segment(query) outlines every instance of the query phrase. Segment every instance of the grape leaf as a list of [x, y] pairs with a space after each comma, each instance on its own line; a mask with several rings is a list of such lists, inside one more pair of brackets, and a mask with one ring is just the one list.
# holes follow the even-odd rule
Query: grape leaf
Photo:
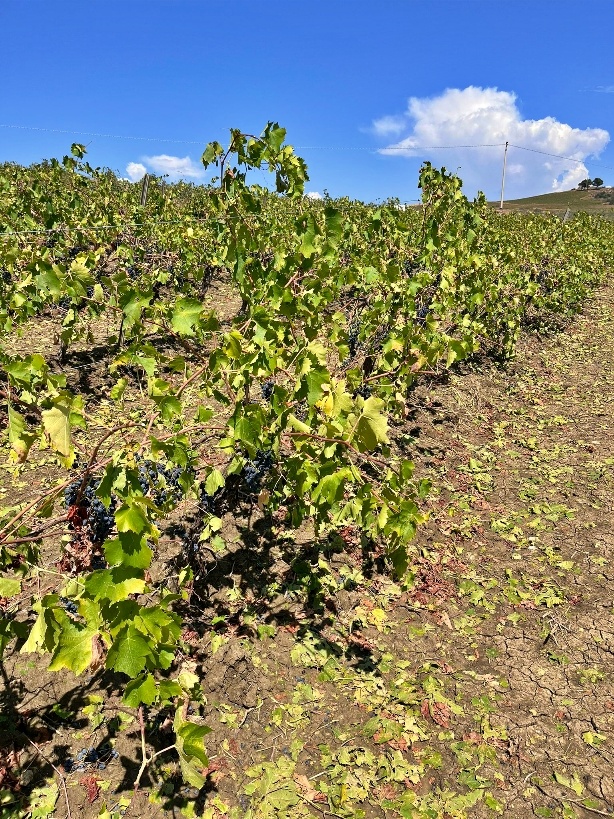
[[59, 622], [61, 627], [56, 636], [57, 644], [49, 668], [52, 672], [64, 668], [71, 670], [76, 674], [80, 674], [88, 668], [92, 660], [92, 641], [98, 631], [94, 628], [74, 623], [64, 612], [56, 611], [56, 618]]
[[171, 325], [174, 330], [181, 335], [189, 336], [194, 334], [194, 329], [198, 323], [203, 310], [203, 306], [201, 302], [197, 300], [189, 298], [179, 298], [176, 303], [171, 318]]
[[137, 707], [142, 704], [151, 705], [156, 701], [158, 694], [154, 678], [152, 674], [140, 675], [137, 679], [129, 682], [126, 687], [123, 698], [124, 703], [130, 707]]
[[72, 445], [70, 419], [70, 407], [65, 404], [58, 403], [50, 409], [42, 411], [42, 418], [44, 427], [51, 441], [53, 448], [65, 457], [69, 457], [72, 451]]
[[12, 597], [20, 593], [21, 589], [21, 582], [17, 579], [5, 577], [0, 577], [0, 598], [7, 598]]
[[142, 593], [147, 587], [139, 570], [133, 567], [121, 565], [113, 568], [94, 571], [85, 580], [85, 591], [95, 599], [104, 599], [114, 602], [125, 599], [130, 595]]
[[202, 771], [210, 763], [204, 746], [203, 739], [212, 730], [207, 726], [184, 721], [178, 708], [174, 722], [174, 727], [176, 735], [176, 748], [179, 755], [181, 768], [184, 779], [193, 786], [200, 788], [205, 784], [206, 778]]
[[354, 432], [354, 438], [358, 447], [362, 451], [370, 451], [375, 449], [379, 444], [388, 442], [387, 429], [387, 417], [381, 413], [381, 409], [385, 406], [384, 401], [373, 396], [365, 401]]
[[150, 644], [146, 638], [133, 625], [129, 625], [116, 635], [107, 657], [107, 667], [124, 673], [133, 678], [142, 672], [146, 664], [147, 659], [153, 656]]
[[118, 532], [118, 539], [107, 540], [104, 545], [104, 551], [107, 562], [112, 566], [121, 564], [127, 566], [143, 569], [150, 566], [153, 554], [152, 550], [147, 544], [145, 537], [132, 531]]

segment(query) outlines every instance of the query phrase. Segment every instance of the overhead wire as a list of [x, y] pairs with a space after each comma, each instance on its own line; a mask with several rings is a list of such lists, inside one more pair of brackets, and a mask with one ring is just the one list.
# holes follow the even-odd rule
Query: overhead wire
[[[373, 148], [365, 146], [325, 146], [319, 145], [295, 146], [296, 150], [364, 151], [373, 153], [388, 154], [395, 152], [404, 153], [417, 151], [492, 148], [501, 148], [507, 145], [513, 148], [550, 157], [583, 164], [588, 160], [553, 153], [509, 142], [507, 143], [486, 143], [447, 145], [400, 145], [383, 148]], [[0, 124], [0, 128], [64, 134], [105, 138], [178, 144], [202, 145], [203, 141], [115, 134], [10, 124]], [[154, 220], [153, 222], [122, 225], [101, 225], [82, 227], [63, 227], [22, 231], [9, 231], [0, 233], [0, 237], [43, 234], [58, 232], [114, 229], [121, 230], [136, 227], [143, 227], [154, 224], [186, 224], [185, 221], [176, 220], [170, 221]], [[591, 166], [597, 166], [610, 169], [614, 167], [597, 161], [590, 161]]]
[[[359, 151], [383, 154], [388, 154], [394, 152], [403, 153], [411, 151], [472, 149], [504, 147], [506, 142], [486, 143], [447, 145], [397, 145], [381, 148], [375, 148], [367, 146], [360, 146], [340, 145], [336, 146], [318, 145], [295, 145], [295, 150]], [[112, 139], [193, 145], [203, 145], [205, 140], [191, 140], [162, 137], [138, 136], [65, 129], [60, 129], [4, 123], [0, 123], [0, 128], [52, 133], [58, 133], [76, 136], [87, 136]], [[590, 160], [590, 164], [610, 169], [614, 167], [595, 160], [580, 159], [524, 146], [509, 142], [509, 147], [581, 164]]]

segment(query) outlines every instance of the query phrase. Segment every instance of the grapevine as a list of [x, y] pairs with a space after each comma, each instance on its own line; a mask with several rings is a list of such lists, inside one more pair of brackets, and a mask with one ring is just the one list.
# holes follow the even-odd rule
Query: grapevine
[[[164, 185], [153, 178], [145, 210], [135, 186], [85, 161], [85, 146], [73, 145], [70, 156], [27, 169], [8, 164], [0, 167], [0, 189], [7, 194], [0, 208], [0, 417], [15, 474], [51, 455], [61, 477], [43, 494], [25, 497], [0, 513], [0, 598], [30, 597], [25, 616], [1, 618], [0, 647], [49, 655], [49, 669], [82, 675], [102, 669], [124, 679], [123, 704], [143, 719], [144, 707], [173, 708], [174, 753], [187, 783], [201, 789], [207, 780], [206, 721], [188, 710], [204, 706], [194, 674], [182, 666], [184, 611], [193, 592], [195, 555], [219, 538], [224, 516], [244, 505], [295, 530], [308, 521], [317, 537], [329, 537], [353, 527], [384, 552], [390, 572], [402, 579], [429, 484], [414, 479], [412, 461], [395, 445], [393, 427], [405, 414], [409, 395], [423, 373], [439, 373], [482, 351], [511, 358], [523, 323], [543, 326], [576, 310], [606, 271], [614, 243], [610, 225], [582, 216], [564, 225], [550, 217], [501, 217], [490, 210], [482, 196], [470, 203], [457, 177], [426, 163], [421, 172], [422, 207], [402, 211], [393, 202], [374, 207], [344, 200], [319, 202], [303, 197], [307, 166], [285, 142], [285, 130], [270, 122], [259, 137], [232, 130], [228, 147], [209, 143], [201, 160], [216, 176], [209, 186]], [[172, 586], [151, 577], [163, 525], [192, 511], [197, 525], [184, 531], [185, 556]], [[81, 387], [77, 365], [84, 350], [95, 347], [104, 362], [104, 384], [91, 393]], [[22, 341], [36, 321], [53, 322], [55, 350], [29, 351]], [[64, 762], [65, 771], [108, 764], [113, 750], [88, 748]], [[232, 287], [234, 309], [224, 311], [215, 301], [214, 285], [223, 279]], [[275, 192], [249, 183], [249, 171], [266, 168], [275, 178]], [[47, 570], [58, 582], [39, 597], [35, 582]], [[48, 544], [63, 545], [49, 570]], [[154, 756], [144, 752], [138, 780]]]

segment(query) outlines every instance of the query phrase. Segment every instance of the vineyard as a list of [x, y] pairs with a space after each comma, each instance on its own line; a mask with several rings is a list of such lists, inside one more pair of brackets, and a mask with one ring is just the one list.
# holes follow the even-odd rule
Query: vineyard
[[310, 817], [441, 819], [477, 816], [613, 816], [614, 704], [607, 694], [613, 671], [611, 494], [614, 479], [610, 443], [614, 303], [606, 281], [614, 251], [613, 223], [579, 213], [567, 222], [547, 215], [497, 214], [481, 196], [469, 202], [457, 177], [426, 164], [420, 173], [421, 207], [304, 197], [307, 168], [273, 122], [258, 137], [232, 130], [228, 144], [209, 143], [201, 159], [213, 178], [206, 187], [151, 178], [145, 205], [140, 187], [88, 163], [84, 146], [75, 144], [69, 156], [28, 167], [0, 165], [0, 642], [3, 689], [0, 722], [0, 817], [202, 816], [211, 819]]

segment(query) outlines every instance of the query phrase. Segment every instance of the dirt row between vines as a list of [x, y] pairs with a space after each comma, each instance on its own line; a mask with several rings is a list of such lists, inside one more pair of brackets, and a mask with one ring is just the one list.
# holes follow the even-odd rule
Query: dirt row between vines
[[[614, 290], [600, 289], [566, 330], [545, 338], [523, 337], [515, 360], [502, 369], [488, 363], [468, 367], [437, 383], [423, 384], [412, 393], [405, 422], [394, 429], [394, 442], [416, 461], [416, 476], [432, 478], [434, 489], [425, 506], [431, 518], [417, 533], [409, 577], [402, 583], [392, 581], [381, 555], [363, 553], [358, 532], [347, 528], [336, 541], [317, 542], [307, 530], [294, 535], [244, 512], [225, 523], [226, 552], [204, 552], [190, 605], [184, 613], [186, 649], [178, 664], [198, 675], [205, 700], [193, 713], [210, 727], [208, 785], [199, 793], [181, 784], [173, 752], [156, 758], [136, 796], [131, 789], [140, 759], [140, 732], [133, 714], [119, 710], [118, 681], [99, 672], [86, 680], [45, 672], [43, 659], [8, 651], [3, 670], [5, 713], [0, 740], [15, 752], [13, 773], [25, 787], [56, 782], [64, 760], [90, 748], [105, 749], [110, 740], [119, 757], [105, 757], [104, 767], [86, 761], [65, 777], [72, 816], [94, 817], [106, 806], [112, 815], [235, 817], [447, 817], [614, 816], [614, 511]], [[169, 715], [152, 709], [147, 715], [148, 747], [157, 751], [173, 743]], [[152, 575], [162, 581], [181, 548], [170, 529]], [[61, 790], [55, 805], [34, 815], [68, 815]]]

